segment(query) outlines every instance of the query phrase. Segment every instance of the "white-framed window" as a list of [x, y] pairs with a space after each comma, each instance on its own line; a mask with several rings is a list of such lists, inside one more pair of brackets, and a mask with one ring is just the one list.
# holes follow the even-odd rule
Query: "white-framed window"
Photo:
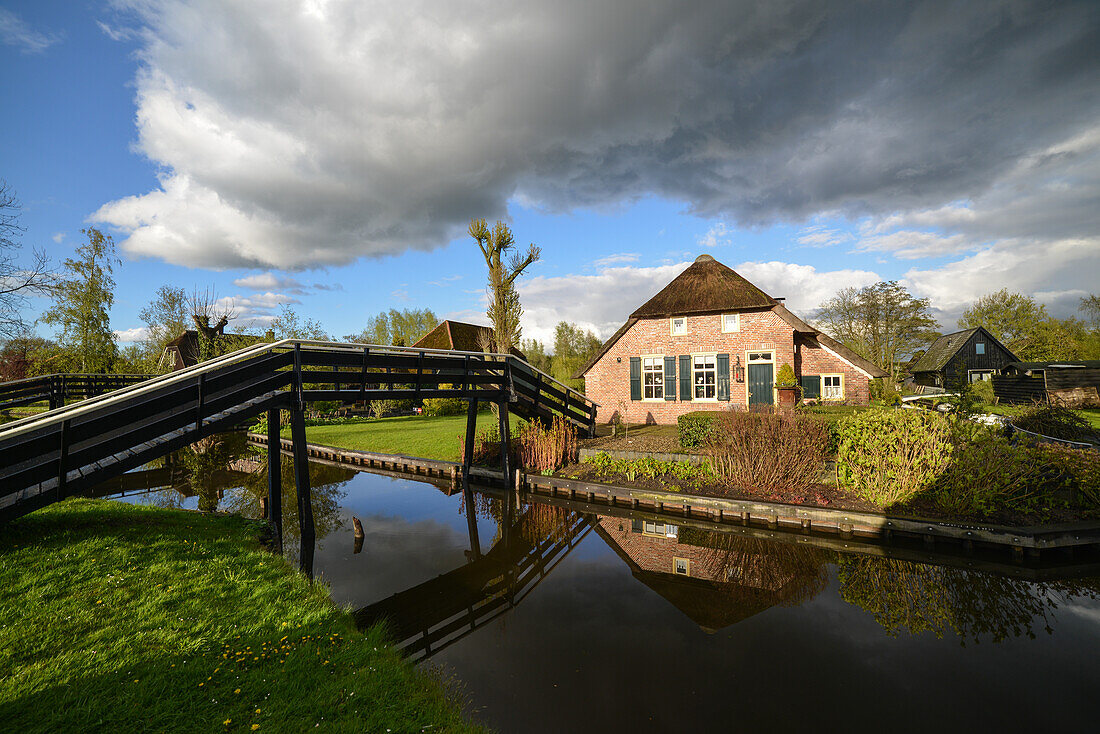
[[672, 317], [670, 320], [670, 330], [672, 335], [684, 335], [688, 333], [687, 326], [687, 316], [683, 317]]
[[843, 399], [843, 375], [821, 375], [822, 393], [822, 398], [826, 400], [836, 400]]
[[980, 342], [975, 344], [975, 355], [985, 355], [985, 343]]
[[657, 536], [672, 538], [678, 537], [678, 526], [646, 520], [642, 524], [643, 534]]
[[716, 375], [716, 354], [693, 355], [692, 359], [693, 369], [693, 400], [717, 400], [716, 388], [717, 384]]
[[684, 558], [674, 557], [673, 560], [673, 572], [678, 575], [690, 575], [690, 561]]
[[663, 357], [642, 357], [643, 399], [657, 400], [664, 398], [663, 383]]
[[722, 332], [727, 333], [738, 332], [740, 329], [739, 314], [735, 313], [731, 314], [722, 314]]

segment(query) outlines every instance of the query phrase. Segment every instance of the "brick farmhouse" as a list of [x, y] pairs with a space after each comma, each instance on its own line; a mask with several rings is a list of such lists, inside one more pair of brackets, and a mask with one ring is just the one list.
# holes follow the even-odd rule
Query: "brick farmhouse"
[[884, 371], [825, 334], [805, 323], [781, 304], [728, 267], [703, 254], [681, 274], [637, 310], [574, 377], [585, 379], [585, 394], [600, 405], [597, 422], [610, 422], [616, 414], [628, 423], [675, 423], [679, 415], [692, 411], [775, 405], [775, 373], [785, 364], [792, 367], [801, 386], [803, 399], [868, 404], [870, 379], [886, 376]]

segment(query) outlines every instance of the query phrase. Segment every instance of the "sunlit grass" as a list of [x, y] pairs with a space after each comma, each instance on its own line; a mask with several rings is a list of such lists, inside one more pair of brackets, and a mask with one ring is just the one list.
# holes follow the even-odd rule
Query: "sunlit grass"
[[95, 500], [73, 500], [42, 510], [0, 528], [0, 720], [6, 731], [296, 731], [315, 728], [340, 731], [445, 731], [469, 729], [439, 683], [418, 671], [385, 646], [381, 628], [358, 633], [349, 614], [333, 605], [324, 586], [311, 584], [282, 558], [265, 551], [257, 540], [262, 525], [237, 517], [217, 517]]
[[[464, 435], [466, 428], [466, 415], [442, 417], [412, 416], [388, 418], [366, 422], [334, 425], [310, 426], [306, 428], [307, 442], [350, 449], [447, 461], [457, 461], [460, 449], [459, 435]], [[478, 413], [477, 428], [481, 430], [496, 424], [497, 418], [490, 412]], [[519, 419], [513, 415], [510, 423], [512, 432], [518, 430]], [[289, 428], [284, 428], [282, 437], [290, 438]]]

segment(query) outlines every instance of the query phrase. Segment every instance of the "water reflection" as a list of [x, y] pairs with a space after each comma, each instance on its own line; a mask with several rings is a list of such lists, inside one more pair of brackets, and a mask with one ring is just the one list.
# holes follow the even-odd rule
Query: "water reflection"
[[[1100, 679], [1091, 662], [1100, 648], [1100, 592], [1095, 554], [1016, 565], [1008, 554], [931, 553], [918, 544], [889, 546], [659, 516], [562, 500], [519, 504], [499, 490], [454, 495], [421, 481], [380, 476], [312, 463], [317, 544], [302, 550], [339, 603], [355, 608], [362, 625], [386, 619], [397, 645], [414, 660], [430, 659], [461, 681], [479, 717], [501, 731], [725, 730], [735, 710], [740, 729], [839, 728], [847, 722], [841, 712], [859, 710], [864, 720], [903, 729], [941, 727], [948, 720], [1014, 730], [1036, 726], [1078, 727], [1089, 721], [1091, 694]], [[258, 517], [267, 482], [264, 467], [245, 456], [201, 475], [179, 459], [127, 477], [127, 492], [161, 481], [193, 508], [200, 493], [214, 487], [218, 508]], [[286, 534], [297, 538], [293, 471], [282, 470]], [[1020, 696], [1020, 671], [1036, 671], [1030, 696]], [[354, 539], [352, 517], [361, 519], [365, 538]]]

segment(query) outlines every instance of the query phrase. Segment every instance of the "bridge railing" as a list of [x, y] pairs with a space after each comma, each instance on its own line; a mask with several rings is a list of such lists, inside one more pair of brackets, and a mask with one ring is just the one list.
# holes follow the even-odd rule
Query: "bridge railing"
[[0, 383], [0, 411], [44, 401], [49, 403], [51, 409], [62, 405], [67, 398], [78, 398], [85, 399], [143, 382], [150, 379], [151, 375], [137, 374], [59, 373], [31, 377]]

